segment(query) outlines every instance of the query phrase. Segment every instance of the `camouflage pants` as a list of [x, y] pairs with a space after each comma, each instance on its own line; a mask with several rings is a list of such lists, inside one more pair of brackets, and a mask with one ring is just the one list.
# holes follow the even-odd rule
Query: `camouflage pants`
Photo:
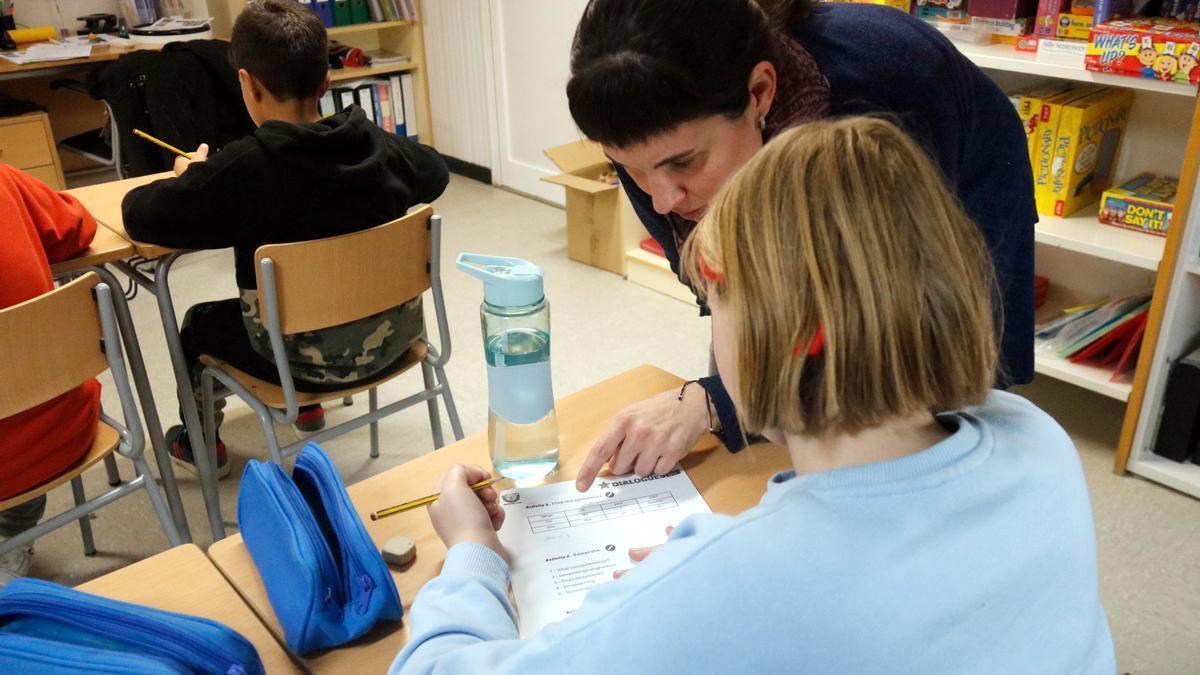
[[[337, 391], [359, 382], [384, 376], [424, 331], [422, 302], [418, 299], [360, 321], [328, 329], [285, 336], [285, 351], [297, 391], [312, 393]], [[200, 387], [200, 354], [214, 356], [258, 379], [278, 384], [278, 372], [272, 357], [266, 330], [258, 319], [256, 295], [254, 291], [243, 291], [243, 298], [198, 304], [187, 311], [181, 330], [181, 341], [191, 377], [196, 409], [202, 413], [202, 391]], [[216, 423], [219, 429], [222, 419], [223, 401], [217, 403]]]

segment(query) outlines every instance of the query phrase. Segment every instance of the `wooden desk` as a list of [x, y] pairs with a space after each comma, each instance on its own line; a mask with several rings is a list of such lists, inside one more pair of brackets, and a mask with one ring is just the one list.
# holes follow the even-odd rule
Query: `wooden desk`
[[[447, 467], [458, 462], [490, 466], [487, 436], [482, 432], [349, 487], [349, 494], [372, 539], [379, 544], [403, 532], [417, 543], [418, 557], [405, 572], [391, 571], [407, 614], [420, 587], [440, 571], [446, 551], [432, 528], [423, 508], [378, 521], [370, 521], [368, 513], [430, 492]], [[682, 384], [682, 379], [651, 366], [643, 366], [557, 401], [557, 412], [560, 429], [560, 471], [552, 480], [573, 480], [586, 454], [617, 411], [629, 404]], [[709, 436], [682, 464], [712, 511], [736, 514], [758, 503], [770, 474], [790, 466], [786, 451], [772, 445], [757, 445], [733, 456]], [[406, 621], [400, 626], [383, 626], [349, 646], [321, 653], [305, 660], [308, 667], [317, 672], [383, 672], [410, 637]], [[214, 543], [207, 553], [282, 643], [282, 633], [254, 564], [239, 534]]]
[[55, 276], [124, 259], [133, 255], [134, 247], [130, 242], [114, 231], [101, 224], [97, 227], [96, 234], [89, 248], [78, 256], [55, 264], [51, 266], [52, 272]]
[[[171, 171], [160, 173], [74, 189], [67, 192], [79, 200], [95, 217], [100, 223], [128, 240], [137, 255], [156, 261], [154, 273], [149, 274], [126, 262], [118, 265], [119, 269], [133, 281], [153, 291], [158, 304], [168, 350], [186, 427], [191, 438], [192, 447], [206, 447], [201, 430], [200, 416], [191, 393], [191, 380], [179, 333], [179, 325], [169, 287], [169, 275], [174, 262], [186, 252], [132, 240], [125, 231], [122, 214], [121, 203], [128, 192], [137, 187], [174, 175]], [[219, 508], [219, 494], [215, 479], [200, 481], [210, 526], [215, 540], [226, 536]], [[134, 377], [139, 389], [150, 387], [144, 375], [135, 370]], [[161, 455], [156, 432], [151, 428], [151, 436], [155, 443], [156, 457]], [[203, 465], [207, 454], [200, 453], [197, 460]], [[152, 425], [158, 425], [154, 415], [147, 413]]]
[[125, 231], [121, 209], [121, 203], [126, 194], [133, 189], [160, 179], [174, 176], [173, 172], [165, 172], [83, 187], [65, 191], [80, 201], [89, 212], [103, 225], [131, 243], [134, 251], [139, 255], [149, 259], [159, 258], [169, 253], [174, 249], [138, 242], [130, 239]]
[[301, 671], [200, 549], [190, 543], [174, 548], [81, 585], [79, 590], [101, 596], [155, 608], [219, 621], [247, 638], [256, 647], [267, 673], [297, 673]]
[[[135, 51], [138, 47], [114, 47], [110, 45], [99, 47], [93, 47], [91, 55], [86, 58], [39, 62], [19, 65], [0, 58], [0, 81], [34, 77], [41, 77], [66, 73], [80, 70], [96, 64], [113, 61], [125, 54]], [[19, 51], [24, 51], [37, 42], [29, 45], [23, 45]]]

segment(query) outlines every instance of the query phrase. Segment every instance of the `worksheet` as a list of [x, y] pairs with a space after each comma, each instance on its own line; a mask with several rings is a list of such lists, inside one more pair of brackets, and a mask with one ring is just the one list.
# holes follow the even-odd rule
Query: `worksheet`
[[515, 488], [502, 492], [500, 502], [507, 513], [498, 537], [512, 555], [511, 584], [518, 612], [521, 637], [533, 637], [546, 625], [564, 619], [581, 605], [587, 591], [597, 584], [611, 581], [614, 570], [631, 568], [635, 564], [628, 558], [628, 549], [664, 543], [666, 526], [676, 526], [689, 515], [711, 512], [684, 471], [677, 469], [665, 475], [602, 477], [585, 493], [577, 492], [573, 480], [528, 488]]

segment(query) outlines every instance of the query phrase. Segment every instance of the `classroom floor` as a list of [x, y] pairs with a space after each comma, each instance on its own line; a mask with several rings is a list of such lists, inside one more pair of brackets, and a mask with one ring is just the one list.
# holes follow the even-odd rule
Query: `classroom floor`
[[[547, 295], [551, 304], [555, 395], [566, 395], [641, 364], [653, 364], [680, 375], [695, 376], [707, 372], [709, 327], [691, 306], [622, 280], [618, 276], [567, 260], [563, 210], [457, 176], [435, 206], [444, 218], [443, 278], [454, 349], [447, 371], [466, 434], [485, 430], [487, 409], [485, 372], [478, 314], [482, 293], [480, 283], [453, 269], [452, 260], [461, 250], [525, 257], [545, 266]], [[1200, 596], [1194, 583], [1200, 576], [1200, 501], [1134, 477], [1116, 477], [1111, 469], [1123, 408], [1119, 403], [1057, 381], [1041, 378], [1021, 391], [1051, 413], [1065, 426], [1077, 443], [1090, 487], [1096, 521], [1102, 594], [1113, 631], [1122, 673], [1195, 673], [1200, 663]], [[92, 521], [99, 553], [83, 558], [77, 526], [61, 529], [38, 540], [32, 575], [74, 585], [163, 550], [168, 544], [144, 497], [138, 494], [100, 511]], [[381, 458], [369, 460], [365, 429], [325, 444], [349, 484], [433, 450], [425, 406], [418, 406], [381, 422]], [[196, 253], [181, 260], [172, 276], [175, 302], [180, 314], [194, 302], [231, 297], [235, 294], [230, 251]], [[143, 291], [131, 303], [164, 428], [177, 422], [173, 383], [154, 299]], [[221, 482], [222, 512], [228, 528], [235, 525], [237, 478], [247, 460], [267, 458], [258, 422], [249, 409], [231, 398], [222, 435], [231, 455], [232, 475]], [[198, 486], [193, 476], [179, 475], [193, 538], [202, 547], [212, 542]], [[415, 370], [381, 387], [380, 401], [395, 400], [421, 387], [421, 375]], [[102, 469], [86, 475], [89, 495], [107, 487]], [[70, 492], [64, 488], [51, 494], [51, 513], [70, 505]], [[397, 486], [397, 498], [423, 493], [433, 485]], [[340, 406], [326, 410], [332, 423], [348, 413]], [[366, 399], [360, 395], [352, 410], [361, 411]], [[130, 465], [122, 462], [124, 475], [133, 475]], [[114, 410], [115, 400], [105, 397], [106, 407]], [[284, 439], [299, 433], [285, 428]]]

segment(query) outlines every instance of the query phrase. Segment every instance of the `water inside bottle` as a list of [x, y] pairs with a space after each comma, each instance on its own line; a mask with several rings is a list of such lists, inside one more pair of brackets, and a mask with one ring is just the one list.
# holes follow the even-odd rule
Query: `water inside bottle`
[[[488, 432], [493, 464], [498, 473], [521, 484], [534, 483], [551, 473], [557, 467], [559, 438], [555, 412], [552, 407], [545, 417], [530, 424], [520, 424], [504, 419], [489, 406]], [[485, 353], [489, 366], [501, 368], [541, 363], [547, 361], [550, 355], [550, 341], [547, 333], [531, 328], [517, 328], [491, 336], [486, 340]]]

